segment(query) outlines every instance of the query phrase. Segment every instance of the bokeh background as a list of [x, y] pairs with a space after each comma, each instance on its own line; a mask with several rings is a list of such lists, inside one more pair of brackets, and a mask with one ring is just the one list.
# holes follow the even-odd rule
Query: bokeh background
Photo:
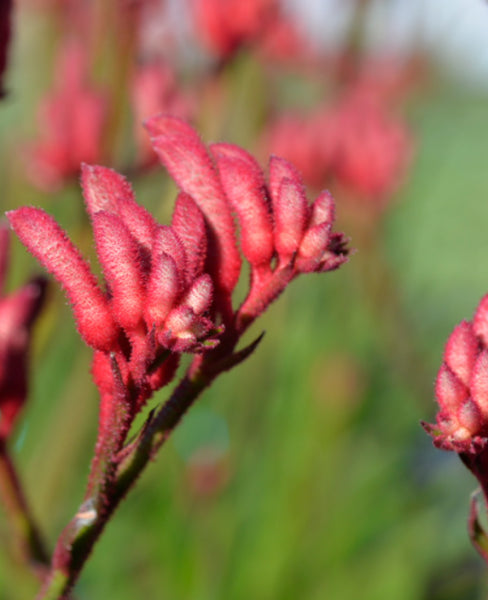
[[[435, 450], [419, 422], [434, 419], [433, 384], [448, 334], [462, 318], [469, 319], [488, 286], [488, 6], [480, 0], [387, 0], [369, 3], [362, 21], [361, 54], [416, 62], [415, 76], [398, 109], [408, 128], [412, 146], [412, 160], [381, 213], [341, 199], [340, 187], [336, 191], [338, 227], [351, 235], [356, 254], [336, 273], [309, 276], [296, 281], [247, 335], [267, 334], [258, 350], [244, 365], [220, 378], [204, 395], [122, 505], [93, 554], [75, 592], [79, 600], [154, 598], [177, 600], [323, 600], [480, 600], [488, 594], [485, 566], [469, 543], [466, 528], [469, 499], [476, 483], [454, 454]], [[197, 79], [199, 84], [193, 119], [206, 139], [238, 142], [254, 152], [264, 152], [257, 140], [276, 106], [314, 107], [337, 74], [330, 64], [347, 42], [356, 2], [318, 1], [290, 3], [291, 17], [328, 58], [316, 66], [268, 62], [246, 47], [216, 69], [211, 53], [204, 55], [182, 3], [167, 3], [168, 13], [145, 32], [147, 44], [162, 45], [166, 62], [173, 61], [188, 94]], [[97, 395], [89, 375], [91, 351], [79, 340], [65, 299], [53, 282], [45, 312], [37, 325], [32, 360], [29, 402], [12, 441], [13, 453], [41, 528], [52, 546], [81, 499], [97, 427]], [[0, 171], [2, 211], [30, 203], [53, 213], [87, 255], [94, 254], [76, 175], [51, 188], [36, 181], [29, 144], [40, 134], [38, 106], [52, 87], [65, 28], [61, 2], [20, 1], [16, 4], [6, 97], [0, 104]], [[109, 17], [116, 4], [98, 2], [99, 52], [90, 69], [95, 82], [106, 85], [119, 111], [105, 163], [128, 173], [139, 199], [164, 223], [170, 218], [175, 189], [162, 168], [132, 169], [135, 153], [128, 90], [119, 85], [124, 69], [117, 66], [117, 55], [128, 51]], [[0, 509], [0, 600], [32, 598], [37, 585], [7, 554], [8, 523]], [[39, 268], [15, 240], [8, 285], [12, 290]], [[168, 392], [163, 388], [150, 405], [163, 401]]]

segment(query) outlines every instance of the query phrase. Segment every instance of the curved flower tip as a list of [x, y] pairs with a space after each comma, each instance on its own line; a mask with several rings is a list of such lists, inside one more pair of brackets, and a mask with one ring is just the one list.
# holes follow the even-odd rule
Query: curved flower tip
[[79, 333], [89, 346], [103, 350], [113, 349], [118, 336], [118, 329], [112, 317], [108, 300], [99, 287], [96, 280], [87, 263], [65, 233], [49, 215], [40, 209], [28, 206], [6, 213], [12, 227], [24, 245], [62, 285], [72, 306]]

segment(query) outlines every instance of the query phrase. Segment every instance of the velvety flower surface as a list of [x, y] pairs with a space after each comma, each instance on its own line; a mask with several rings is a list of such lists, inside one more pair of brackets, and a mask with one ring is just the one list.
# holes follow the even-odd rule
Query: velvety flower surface
[[423, 424], [427, 431], [432, 435], [435, 445], [446, 450], [453, 450], [460, 453], [476, 454], [484, 449], [488, 441], [488, 295], [481, 301], [471, 322], [462, 321], [453, 331], [446, 345], [443, 363], [438, 373], [435, 391], [440, 410], [437, 415], [436, 425]]
[[[54, 219], [39, 208], [25, 207], [7, 213], [10, 223], [23, 243], [62, 285], [71, 304], [78, 331], [87, 344], [94, 348], [93, 375], [101, 395], [99, 448], [114, 428], [121, 427], [126, 433], [133, 418], [151, 395], [174, 377], [181, 353], [206, 354], [221, 344], [223, 353], [232, 354], [241, 333], [284, 289], [300, 273], [334, 270], [347, 260], [346, 240], [342, 234], [333, 233], [334, 201], [328, 192], [321, 193], [313, 204], [309, 204], [301, 177], [294, 167], [284, 159], [271, 157], [268, 179], [254, 158], [243, 149], [229, 144], [214, 144], [207, 148], [190, 125], [177, 117], [161, 115], [146, 122], [154, 149], [180, 188], [170, 226], [158, 224], [150, 213], [136, 202], [132, 188], [123, 176], [106, 167], [82, 165], [83, 195], [92, 224], [97, 254], [104, 275], [104, 285], [100, 284], [83, 257]], [[233, 306], [232, 293], [238, 281], [242, 262], [241, 252], [251, 267], [251, 280], [246, 298], [238, 309]], [[124, 425], [114, 426], [122, 402], [127, 408]]]

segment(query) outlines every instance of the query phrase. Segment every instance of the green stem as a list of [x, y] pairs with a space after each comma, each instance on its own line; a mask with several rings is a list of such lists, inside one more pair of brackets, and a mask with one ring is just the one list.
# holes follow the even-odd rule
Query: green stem
[[35, 571], [39, 573], [48, 565], [50, 561], [39, 531], [27, 503], [20, 480], [12, 460], [8, 452], [5, 442], [1, 440], [0, 445], [0, 498], [9, 518], [10, 524], [14, 532], [17, 546], [20, 551], [23, 560]]
[[134, 446], [134, 450], [125, 458], [119, 467], [114, 485], [107, 493], [105, 507], [98, 514], [94, 508], [100, 505], [96, 498], [86, 501], [60, 536], [54, 555], [52, 569], [36, 600], [62, 600], [68, 597], [70, 591], [77, 580], [81, 570], [105, 526], [128, 491], [150, 461], [178, 424], [185, 413], [199, 395], [211, 382], [216, 374], [207, 377], [200, 368], [195, 374], [185, 376], [175, 390], [170, 398], [155, 415], [144, 430]]

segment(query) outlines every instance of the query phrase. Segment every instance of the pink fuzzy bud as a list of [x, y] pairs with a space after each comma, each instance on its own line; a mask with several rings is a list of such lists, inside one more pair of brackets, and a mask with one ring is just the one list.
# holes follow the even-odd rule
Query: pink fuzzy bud
[[468, 397], [468, 390], [444, 363], [440, 369], [437, 378], [435, 391], [438, 403], [442, 410], [444, 412], [451, 416], [457, 413], [458, 409], [465, 401]]
[[472, 397], [479, 409], [484, 419], [488, 419], [488, 350], [483, 350], [478, 357], [474, 366], [470, 384], [471, 394]]
[[335, 219], [335, 203], [333, 198], [329, 191], [322, 191], [316, 199], [312, 206], [312, 212], [310, 220], [309, 228], [322, 223], [333, 223]]
[[159, 326], [163, 325], [165, 319], [174, 306], [180, 293], [180, 276], [174, 259], [168, 254], [163, 251], [158, 254], [154, 254], [151, 273], [147, 288], [147, 300], [145, 310], [145, 319], [149, 329], [154, 325]]
[[185, 249], [179, 237], [172, 227], [163, 225], [159, 225], [157, 229], [154, 241], [154, 247], [153, 252], [156, 256], [162, 253], [164, 253], [172, 257], [183, 281], [186, 271], [186, 254]]
[[305, 196], [305, 190], [302, 178], [299, 172], [294, 165], [283, 158], [276, 156], [271, 156], [269, 163], [269, 187], [274, 210], [275, 205], [278, 200], [282, 184], [285, 179], [295, 182], [296, 186], [301, 188], [301, 193]]
[[207, 243], [205, 221], [201, 210], [190, 196], [182, 192], [178, 196], [173, 214], [171, 227], [175, 231], [185, 250], [186, 258], [186, 267], [187, 277], [189, 282], [195, 278], [202, 274], [205, 262]]
[[123, 176], [111, 169], [99, 166], [90, 166], [83, 163], [81, 178], [84, 196], [89, 214], [93, 217], [98, 211], [104, 211], [118, 215], [138, 242], [150, 251], [155, 230], [157, 224], [151, 214], [136, 202], [131, 185]]
[[161, 115], [147, 120], [145, 125], [151, 136], [153, 146], [160, 159], [183, 191], [191, 196], [202, 211], [213, 234], [209, 242], [209, 271], [218, 287], [230, 295], [238, 280], [241, 262], [236, 242], [235, 229], [230, 209], [214, 166], [206, 149], [196, 132], [185, 121], [169, 116]]
[[213, 284], [209, 275], [204, 274], [194, 282], [183, 301], [182, 304], [191, 308], [196, 315], [200, 315], [204, 313], [209, 309], [212, 302], [213, 290]]
[[269, 264], [274, 253], [273, 238], [273, 232], [266, 192], [264, 177], [261, 170], [253, 157], [239, 147], [228, 144], [214, 144], [210, 147], [216, 160], [224, 190], [239, 219], [240, 225], [241, 245], [243, 253], [251, 265], [256, 266]]
[[326, 221], [307, 230], [300, 244], [296, 264], [297, 269], [302, 272], [313, 272], [319, 268], [325, 251], [328, 245], [330, 237], [331, 224]]
[[53, 219], [42, 210], [30, 207], [24, 207], [7, 213], [10, 223], [24, 245], [62, 285], [72, 306], [79, 333], [89, 346], [106, 351], [113, 349], [118, 336], [118, 331], [112, 317], [107, 299], [98, 286], [95, 278], [88, 266], [65, 233]]
[[[479, 431], [482, 425], [482, 420], [479, 408], [470, 398], [465, 403], [460, 406], [457, 415], [457, 420], [460, 426], [471, 436]], [[464, 431], [458, 431], [456, 437], [463, 436]]]
[[281, 261], [285, 263], [289, 262], [298, 249], [303, 236], [308, 218], [308, 204], [302, 188], [298, 183], [289, 179], [284, 179], [275, 202], [274, 207], [275, 231], [274, 230], [275, 242], [275, 246]]
[[111, 302], [115, 318], [124, 329], [129, 330], [137, 328], [141, 319], [145, 300], [144, 283], [137, 243], [121, 219], [116, 215], [101, 210], [93, 216], [93, 226], [98, 255], [111, 295]]
[[472, 371], [479, 351], [479, 345], [470, 323], [463, 321], [453, 330], [446, 345], [444, 360], [450, 368], [463, 383], [467, 386], [470, 380]]

